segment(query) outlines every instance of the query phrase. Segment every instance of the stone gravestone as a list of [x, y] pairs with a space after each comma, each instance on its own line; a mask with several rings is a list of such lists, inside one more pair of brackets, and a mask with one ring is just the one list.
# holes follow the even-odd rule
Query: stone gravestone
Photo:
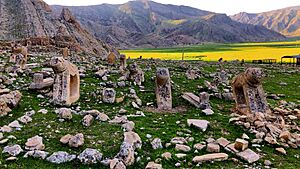
[[52, 68], [55, 74], [53, 89], [53, 100], [55, 104], [64, 105], [70, 105], [78, 100], [80, 96], [80, 78], [78, 68], [73, 64], [61, 57], [54, 57], [47, 61], [46, 65]]
[[102, 94], [103, 100], [103, 102], [108, 103], [114, 103], [115, 101], [116, 93], [114, 89], [110, 88], [105, 88], [107, 89], [104, 89]]
[[33, 78], [33, 82], [30, 84], [29, 88], [35, 90], [35, 89], [38, 90], [50, 87], [53, 85], [54, 81], [52, 78], [48, 78], [44, 79], [43, 76], [43, 74], [41, 73], [35, 73]]
[[120, 68], [118, 68], [122, 71], [124, 71], [126, 69], [127, 65], [126, 60], [126, 56], [124, 55], [120, 55]]
[[156, 74], [155, 82], [156, 84], [156, 96], [158, 109], [163, 110], [171, 110], [172, 108], [172, 98], [171, 87], [171, 83], [169, 71], [167, 68], [158, 68]]
[[66, 47], [64, 48], [62, 48], [61, 53], [62, 51], [62, 55], [64, 59], [67, 59], [70, 53], [69, 49]]
[[129, 77], [128, 77], [129, 79], [134, 81], [135, 83], [135, 84], [140, 86], [142, 83], [143, 81], [144, 83], [144, 73], [139, 67], [136, 63], [134, 63], [130, 65], [129, 68]]
[[116, 59], [117, 59], [116, 55], [112, 52], [110, 52], [107, 57], [108, 64], [111, 65], [115, 65]]
[[235, 77], [232, 83], [233, 92], [236, 103], [236, 106], [237, 110], [244, 114], [261, 112], [265, 113], [270, 111], [263, 88], [261, 82], [262, 76], [263, 78], [263, 73], [262, 69], [258, 68], [249, 68], [243, 73], [242, 73]]
[[200, 108], [203, 109], [211, 109], [211, 107], [209, 101], [210, 95], [206, 92], [202, 92], [201, 94], [200, 92], [199, 98], [200, 104]]

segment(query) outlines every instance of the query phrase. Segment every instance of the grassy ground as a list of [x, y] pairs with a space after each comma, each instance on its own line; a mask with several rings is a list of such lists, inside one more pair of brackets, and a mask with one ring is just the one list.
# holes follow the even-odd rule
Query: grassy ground
[[[152, 78], [154, 75], [156, 67], [168, 67], [172, 76], [172, 80], [174, 83], [172, 92], [173, 100], [173, 107], [182, 106], [186, 107], [188, 111], [183, 113], [154, 113], [144, 112], [147, 117], [129, 118], [136, 123], [135, 131], [139, 134], [143, 141], [143, 145], [137, 156], [141, 157], [142, 160], [127, 168], [138, 169], [145, 168], [149, 158], [153, 161], [161, 156], [161, 154], [168, 151], [173, 154], [173, 159], [168, 161], [162, 160], [163, 168], [175, 168], [175, 163], [180, 161], [182, 165], [181, 168], [199, 168], [190, 162], [195, 155], [207, 154], [204, 150], [198, 153], [190, 152], [186, 158], [182, 159], [177, 159], [174, 155], [176, 153], [173, 146], [159, 150], [152, 150], [150, 142], [146, 137], [148, 133], [154, 138], [158, 137], [162, 139], [163, 143], [167, 143], [181, 131], [186, 134], [186, 129], [191, 130], [191, 135], [195, 140], [188, 144], [191, 146], [196, 143], [201, 142], [210, 137], [216, 138], [224, 137], [232, 142], [246, 132], [251, 138], [255, 137], [244, 130], [242, 127], [234, 125], [228, 122], [230, 115], [230, 109], [234, 106], [233, 102], [225, 101], [215, 98], [211, 98], [211, 103], [215, 114], [212, 116], [205, 116], [197, 109], [181, 98], [182, 92], [190, 92], [199, 93], [198, 86], [203, 84], [204, 80], [212, 80], [209, 78], [201, 78], [197, 80], [187, 80], [185, 76], [185, 71], [179, 67], [180, 62], [169, 62], [165, 61], [159, 62], [156, 66], [148, 61], [137, 61], [139, 65], [144, 68], [150, 63], [152, 70], [145, 72], [145, 81], [144, 85], [147, 92], [141, 92], [135, 86], [138, 96], [142, 99], [144, 107], [149, 102], [155, 102], [154, 85]], [[20, 131], [12, 133], [6, 133], [5, 136], [12, 135], [18, 138], [15, 140], [10, 140], [8, 144], [20, 144], [23, 148], [27, 139], [36, 135], [42, 136], [46, 147], [45, 151], [52, 153], [56, 151], [66, 151], [70, 153], [78, 154], [86, 148], [95, 148], [100, 150], [106, 157], [110, 158], [117, 154], [120, 145], [123, 139], [123, 132], [120, 126], [96, 121], [89, 127], [84, 127], [81, 122], [83, 117], [79, 115], [74, 115], [72, 121], [59, 122], [57, 116], [54, 112], [56, 107], [48, 103], [48, 99], [37, 99], [38, 92], [28, 91], [26, 87], [20, 87], [23, 97], [19, 106], [12, 111], [12, 116], [0, 117], [0, 126], [5, 125], [23, 115], [26, 111], [33, 110], [37, 111], [41, 109], [46, 108], [49, 112], [45, 115], [37, 112], [33, 117], [33, 122], [28, 124]], [[126, 98], [124, 102], [119, 104], [107, 104], [101, 103], [100, 90], [102, 89], [99, 84], [101, 80], [94, 77], [93, 72], [88, 69], [86, 77], [81, 79], [81, 97], [79, 101], [70, 108], [74, 109], [79, 106], [84, 110], [96, 109], [107, 114], [112, 119], [122, 107], [129, 111], [127, 114], [134, 114], [137, 110], [131, 107], [131, 99]], [[299, 74], [289, 75], [280, 72], [280, 68], [272, 68], [265, 66], [268, 76], [264, 82], [264, 88], [268, 93], [281, 94], [286, 94], [286, 100], [295, 102], [299, 104], [300, 93], [294, 91], [299, 91], [300, 83]], [[99, 164], [90, 166], [86, 166], [79, 163], [78, 160], [66, 164], [56, 165], [52, 164], [46, 161], [30, 158], [25, 159], [20, 155], [18, 161], [10, 162], [4, 161], [9, 155], [0, 153], [0, 168], [29, 168], [27, 169], [40, 168], [108, 168]], [[273, 167], [282, 168], [300, 168], [300, 163], [296, 156], [300, 154], [300, 150], [287, 149], [288, 156], [283, 156], [275, 152], [273, 147], [265, 145], [261, 148], [263, 157], [257, 165], [262, 164], [265, 159], [272, 160]], [[85, 143], [83, 147], [79, 148], [70, 148], [66, 145], [62, 145], [59, 140], [64, 134], [74, 134], [80, 132], [85, 134]], [[186, 120], [191, 118], [200, 119], [205, 119], [211, 122], [210, 128], [205, 132], [199, 132], [199, 130], [187, 126]], [[228, 161], [202, 164], [201, 168], [244, 168], [244, 163], [236, 163], [229, 159]], [[208, 73], [212, 73], [216, 71], [218, 67], [216, 64], [209, 64], [200, 67], [198, 61], [188, 61], [187, 63], [196, 67], [203, 68], [203, 72]], [[27, 76], [17, 78], [16, 82], [8, 88], [14, 89], [18, 86], [26, 86], [32, 80]], [[129, 93], [130, 87], [128, 86], [124, 88], [117, 88], [117, 96], [121, 96], [121, 93]], [[116, 74], [109, 76], [109, 81], [116, 82], [120, 76]], [[230, 69], [244, 70], [236, 65], [230, 65]], [[289, 86], [283, 88], [278, 84], [285, 81]], [[272, 100], [268, 100], [273, 106], [277, 103]], [[0, 151], [2, 151], [5, 145], [0, 145]], [[231, 153], [229, 157], [235, 157]]]
[[260, 59], [277, 59], [278, 63], [280, 61], [282, 56], [291, 55], [298, 55], [300, 52], [300, 41], [290, 41], [286, 42], [279, 42], [257, 43], [249, 43], [227, 44], [216, 44], [212, 43], [185, 47], [163, 48], [151, 49], [147, 49], [125, 50], [120, 52], [132, 58], [139, 58], [141, 55], [144, 58], [155, 58], [164, 59], [181, 60], [183, 51], [184, 51], [184, 60], [197, 60], [201, 59], [207, 61], [215, 61], [222, 57], [225, 60], [237, 60], [235, 59], [250, 61]]

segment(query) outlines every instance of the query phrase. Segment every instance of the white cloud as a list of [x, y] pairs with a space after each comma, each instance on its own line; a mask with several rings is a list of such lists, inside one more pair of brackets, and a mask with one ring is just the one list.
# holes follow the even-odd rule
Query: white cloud
[[[234, 14], [240, 12], [246, 12], [255, 13], [268, 11], [287, 7], [300, 5], [300, 0], [153, 0], [160, 3], [168, 4], [183, 5], [190, 6], [204, 10], [220, 13]], [[104, 3], [115, 4], [121, 4], [127, 2], [127, 0], [43, 0], [49, 4], [56, 4], [72, 6], [89, 5], [95, 5]]]

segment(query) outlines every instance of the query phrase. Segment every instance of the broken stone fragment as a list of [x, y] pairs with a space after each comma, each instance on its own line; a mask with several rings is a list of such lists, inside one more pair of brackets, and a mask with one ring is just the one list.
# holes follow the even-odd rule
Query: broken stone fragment
[[175, 137], [171, 139], [171, 143], [174, 144], [186, 144], [187, 142], [187, 140], [185, 138], [181, 137]]
[[142, 141], [141, 139], [137, 133], [130, 131], [132, 132], [125, 132], [124, 135], [124, 142], [130, 144], [133, 148], [134, 149], [138, 149], [136, 148], [140, 149], [142, 146]]
[[103, 102], [106, 103], [113, 103], [115, 102], [116, 94], [115, 90], [111, 88], [107, 88], [103, 90], [102, 94]]
[[74, 147], [76, 148], [82, 146], [84, 143], [84, 135], [81, 133], [80, 133], [76, 134], [77, 135], [71, 137], [68, 143], [68, 144], [70, 147]]
[[221, 146], [224, 148], [231, 143], [226, 139], [222, 137], [216, 140], [216, 142]]
[[84, 116], [82, 123], [83, 125], [87, 127], [91, 126], [92, 122], [93, 122], [94, 118], [92, 115], [88, 114], [89, 115]]
[[166, 152], [162, 154], [161, 157], [167, 160], [170, 160], [172, 158], [172, 154], [170, 152]]
[[192, 161], [195, 163], [207, 162], [214, 161], [223, 161], [228, 159], [228, 155], [224, 153], [214, 153], [212, 154], [208, 154], [200, 156], [198, 156], [194, 157]]
[[213, 115], [215, 113], [210, 109], [205, 109], [201, 111], [206, 115]]
[[61, 151], [57, 151], [59, 152], [54, 152], [52, 155], [47, 158], [47, 162], [48, 161], [52, 163], [59, 164], [69, 162], [75, 159], [76, 157], [76, 155], [70, 155], [69, 153]]
[[30, 150], [44, 150], [45, 146], [43, 143], [43, 138], [39, 136], [35, 136], [26, 140], [28, 141], [25, 144], [25, 149]]
[[99, 113], [96, 118], [96, 119], [101, 121], [104, 122], [109, 120], [110, 119], [107, 115], [103, 113]]
[[34, 150], [32, 151], [28, 151], [24, 156], [24, 158], [26, 158], [30, 156], [34, 158], [36, 158], [45, 159], [48, 155], [50, 153], [43, 151], [38, 150]]
[[203, 131], [203, 132], [207, 130], [207, 128], [210, 123], [206, 120], [189, 119], [188, 119], [187, 122], [188, 126], [193, 126]]
[[146, 167], [145, 169], [163, 169], [161, 164], [158, 164], [154, 162], [149, 162]]
[[248, 141], [241, 139], [238, 138], [238, 140], [237, 138], [234, 145], [235, 149], [242, 151], [246, 150], [248, 147]]
[[249, 163], [253, 163], [259, 160], [260, 158], [260, 156], [256, 153], [250, 149], [248, 149], [244, 151], [236, 154], [236, 155]]
[[109, 165], [110, 167], [110, 169], [126, 169], [126, 167], [122, 160], [115, 158], [112, 160], [111, 160]]
[[67, 120], [71, 120], [72, 118], [72, 110], [67, 108], [61, 108], [56, 110], [55, 111], [57, 115], [58, 113], [59, 118], [66, 119]]
[[99, 151], [95, 149], [88, 148], [86, 149], [77, 157], [80, 161], [81, 163], [86, 164], [96, 164], [96, 163], [101, 161], [102, 157], [102, 155]]
[[217, 144], [213, 143], [209, 143], [208, 145], [207, 143], [207, 147], [206, 151], [212, 153], [216, 153], [220, 152], [220, 146]]
[[66, 144], [68, 143], [71, 138], [72, 137], [74, 137], [72, 135], [68, 134], [64, 136], [60, 139], [60, 141], [61, 143]]
[[13, 156], [17, 156], [18, 155], [22, 152], [23, 152], [23, 150], [20, 145], [13, 145], [9, 146], [4, 147], [3, 151], [1, 152], [3, 153], [7, 153]]
[[130, 166], [130, 165], [134, 164], [135, 159], [134, 154], [134, 149], [132, 145], [133, 144], [126, 143], [128, 142], [122, 142], [124, 143], [120, 146], [120, 150], [119, 152], [116, 156], [115, 158], [121, 159], [126, 166]]
[[26, 124], [32, 121], [32, 118], [26, 115], [23, 116], [17, 119], [21, 122], [21, 123]]
[[135, 123], [133, 121], [129, 121], [129, 122], [122, 124], [123, 129], [128, 132], [133, 131], [135, 126]]
[[286, 155], [287, 154], [284, 148], [276, 148], [276, 151], [284, 155]]
[[152, 147], [155, 151], [157, 149], [162, 149], [163, 148], [162, 143], [160, 138], [156, 138], [152, 140], [154, 141], [151, 142]]
[[180, 144], [176, 144], [175, 149], [177, 151], [188, 152], [192, 149], [188, 146]]

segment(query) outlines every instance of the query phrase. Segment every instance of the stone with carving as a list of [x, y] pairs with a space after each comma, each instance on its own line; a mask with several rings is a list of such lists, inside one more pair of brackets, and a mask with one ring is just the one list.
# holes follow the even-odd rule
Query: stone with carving
[[51, 67], [53, 70], [55, 74], [53, 89], [53, 101], [55, 104], [64, 105], [70, 105], [78, 100], [80, 96], [80, 78], [78, 68], [73, 64], [66, 60], [61, 57], [54, 57], [47, 61], [46, 65]]
[[39, 90], [51, 87], [53, 85], [54, 81], [52, 78], [48, 78], [44, 79], [43, 76], [43, 74], [41, 73], [35, 73], [33, 78], [33, 82], [30, 84], [29, 88], [35, 90]]
[[244, 114], [260, 112], [265, 113], [270, 111], [262, 85], [261, 80], [263, 76], [263, 72], [262, 69], [258, 68], [249, 68], [243, 73], [242, 73], [235, 77], [232, 83], [233, 92], [236, 103], [236, 107], [238, 111]]
[[135, 63], [134, 63], [130, 65], [129, 68], [129, 75], [128, 79], [131, 80], [133, 80], [134, 81], [136, 85], [141, 86], [141, 85], [144, 81], [144, 73], [140, 67], [139, 69], [139, 66]]
[[64, 59], [67, 59], [70, 54], [70, 50], [66, 47], [64, 48], [62, 48], [61, 51], [62, 55]]
[[171, 87], [171, 83], [169, 71], [167, 68], [158, 68], [156, 73], [156, 77], [155, 81], [156, 85], [156, 96], [158, 109], [163, 110], [171, 110], [172, 108], [172, 98]]
[[105, 89], [104, 89], [102, 94], [103, 98], [103, 102], [108, 103], [113, 103], [115, 102], [116, 94], [115, 90], [111, 88], [107, 88]]

